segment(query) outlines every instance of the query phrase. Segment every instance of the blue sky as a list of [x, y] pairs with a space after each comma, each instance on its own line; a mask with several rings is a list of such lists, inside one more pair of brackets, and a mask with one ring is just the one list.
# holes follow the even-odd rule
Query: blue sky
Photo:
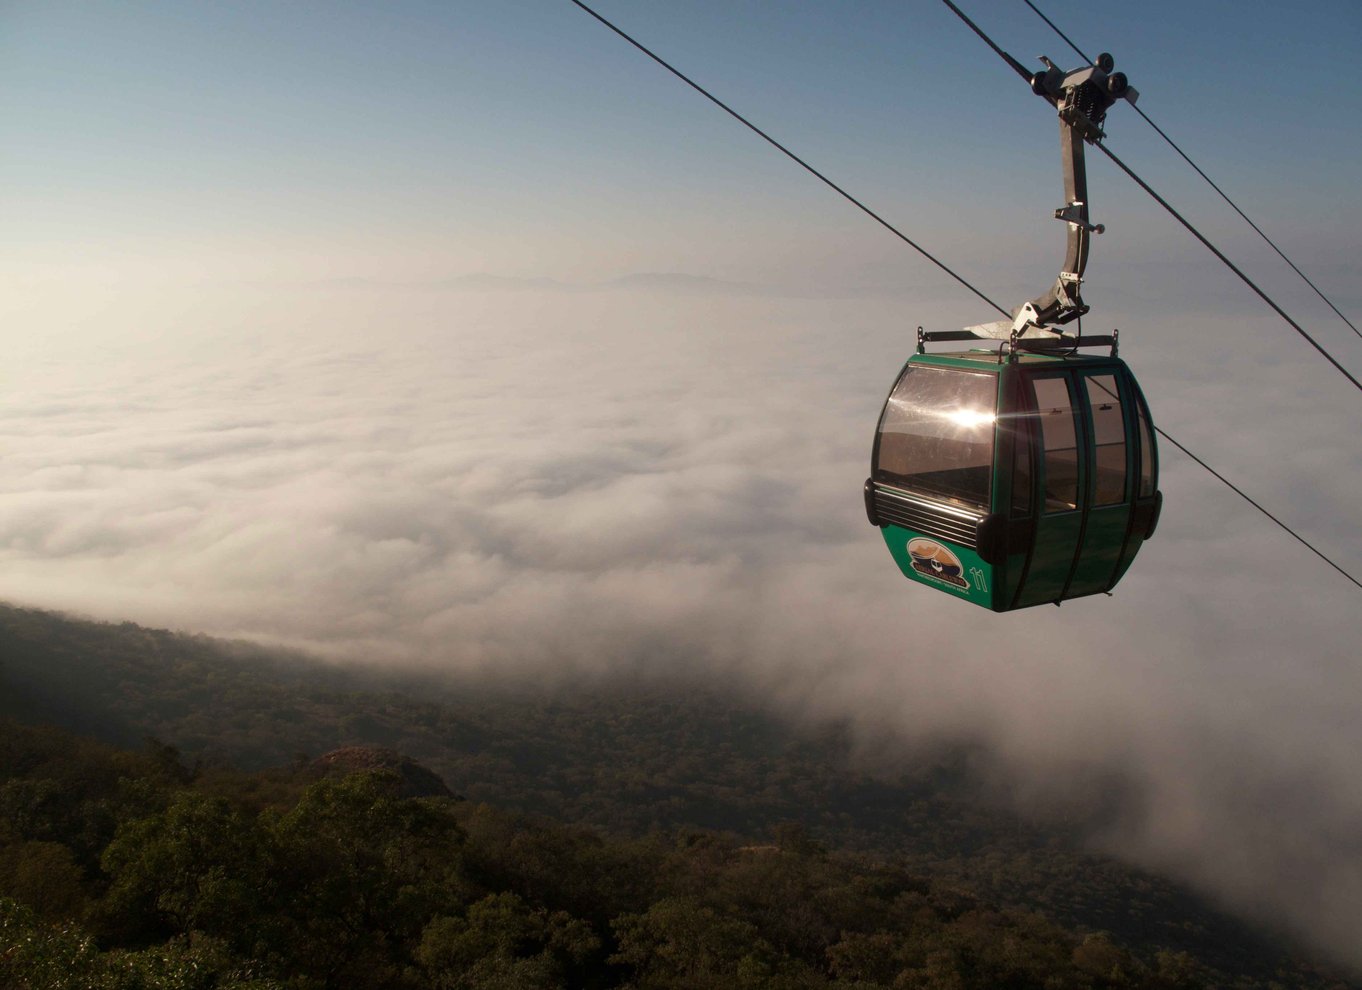
[[[918, 276], [913, 259], [816, 184], [567, 2], [498, 3], [287, 4], [253, 3], [8, 4], [3, 14], [0, 177], [5, 205], [4, 258], [12, 264], [164, 262], [169, 270], [235, 270], [427, 276], [477, 270], [583, 278], [657, 267], [739, 278], [842, 281]], [[1044, 220], [1059, 198], [1052, 115], [938, 2], [833, 4], [602, 2], [599, 8], [952, 261], [979, 271], [1060, 236]], [[1145, 97], [1145, 107], [1306, 263], [1335, 267], [1361, 217], [1353, 183], [1362, 142], [1362, 95], [1338, 81], [1362, 34], [1362, 10], [1347, 0], [1311, 5], [1309, 18], [1284, 5], [1228, 3], [1101, 5], [1054, 1], [1043, 8], [1087, 50], [1110, 49]], [[1222, 215], [1140, 120], [1118, 110], [1110, 124], [1114, 148], [1214, 227]], [[1093, 167], [1094, 212], [1120, 237], [1148, 252], [1183, 237], [1149, 211], [1129, 183], [1103, 163]], [[974, 3], [970, 12], [1009, 50], [1029, 64], [1043, 51], [1065, 64], [1077, 59], [1021, 2]]]

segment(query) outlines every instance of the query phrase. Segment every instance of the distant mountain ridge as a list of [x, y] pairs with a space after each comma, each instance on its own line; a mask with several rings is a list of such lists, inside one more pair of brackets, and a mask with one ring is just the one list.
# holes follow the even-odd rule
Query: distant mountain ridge
[[360, 276], [344, 276], [307, 282], [310, 286], [357, 290], [393, 288], [486, 291], [523, 291], [578, 292], [628, 290], [666, 291], [693, 294], [749, 295], [754, 294], [785, 294], [782, 288], [680, 272], [637, 272], [597, 281], [571, 282], [544, 276], [509, 276], [483, 272], [455, 276], [415, 280], [389, 280]]
[[712, 277], [682, 273], [654, 272], [644, 272], [625, 275], [596, 284], [603, 288], [622, 289], [670, 290], [699, 294], [749, 294], [775, 291], [770, 288], [751, 283], [726, 280]]
[[690, 272], [633, 272], [598, 280], [572, 281], [546, 276], [519, 276], [480, 272], [415, 279], [393, 279], [356, 275], [283, 282], [246, 281], [242, 284], [256, 287], [363, 292], [400, 290], [438, 292], [543, 292], [547, 293], [650, 292], [694, 296], [737, 297], [760, 297], [786, 299], [912, 299], [920, 302], [924, 295], [934, 297], [938, 289], [915, 282], [865, 281], [838, 283], [807, 280], [799, 283], [751, 282], [691, 273]]

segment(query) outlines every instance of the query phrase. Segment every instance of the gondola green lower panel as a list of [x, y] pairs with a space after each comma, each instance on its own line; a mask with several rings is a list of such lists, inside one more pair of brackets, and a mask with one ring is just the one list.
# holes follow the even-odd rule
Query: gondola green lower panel
[[974, 550], [895, 525], [884, 525], [882, 533], [891, 554], [905, 576], [938, 590], [946, 591], [986, 608], [992, 608], [994, 603], [994, 567], [982, 560]]

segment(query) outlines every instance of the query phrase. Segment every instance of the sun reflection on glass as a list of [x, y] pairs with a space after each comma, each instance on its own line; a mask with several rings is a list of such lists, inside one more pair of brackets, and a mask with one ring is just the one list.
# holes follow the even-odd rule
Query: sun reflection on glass
[[996, 419], [995, 413], [969, 409], [946, 410], [942, 414], [945, 418], [962, 427], [969, 428], [974, 428], [994, 423]]

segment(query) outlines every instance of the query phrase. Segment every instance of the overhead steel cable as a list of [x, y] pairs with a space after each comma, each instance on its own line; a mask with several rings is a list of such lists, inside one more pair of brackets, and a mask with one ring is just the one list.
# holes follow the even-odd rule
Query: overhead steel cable
[[1098, 142], [1094, 145], [1134, 181], [1261, 298], [1270, 307], [1357, 388], [1362, 391], [1362, 383], [1291, 317], [1236, 265], [1232, 262], [1194, 226], [1117, 156], [1104, 143]]
[[[569, 0], [575, 5], [747, 127], [921, 254], [1003, 315], [1010, 317], [1009, 313], [972, 284], [944, 264], [863, 203], [694, 81], [589, 6], [581, 0]], [[1362, 589], [1362, 582], [1328, 557], [1298, 533], [1156, 425], [1155, 431], [1228, 487], [1265, 516], [1358, 587]], [[1020, 73], [1026, 74], [1024, 67], [1003, 52], [948, 0], [943, 0]]]
[[[1299, 324], [1291, 317], [1247, 275], [1231, 261], [1194, 226], [1110, 150], [1101, 140], [1091, 142], [1109, 158], [1261, 298], [1264, 302], [1308, 342], [1356, 388], [1362, 392], [1362, 383], [1338, 361]], [[1020, 74], [1027, 76], [1026, 70], [1018, 61], [1003, 50], [951, 0], [941, 0], [953, 12], [1012, 68]]]
[[[1329, 307], [1357, 336], [1362, 337], [1362, 332], [1245, 212], [1190, 157], [1180, 146], [1137, 105], [1132, 107], [1155, 131], [1272, 249]], [[1048, 17], [1030, 0], [1022, 1], [1086, 62], [1091, 64], [1092, 60]]]
[[1093, 64], [1092, 60], [1047, 16], [1029, 0], [1022, 0], [1039, 17], [1072, 49], [1088, 64]]
[[570, 1], [734, 118], [817, 178], [958, 282], [1005, 317], [1011, 318], [1011, 314], [935, 256], [810, 164], [713, 94], [580, 0]]
[[1157, 433], [1215, 477], [1282, 529], [1358, 588], [1362, 590], [1362, 583], [1350, 573], [1323, 553], [1241, 489], [1161, 429], [1154, 427]]
[[[1353, 584], [1362, 589], [1362, 582], [1332, 560], [1303, 538], [1276, 516], [1223, 475], [1156, 425], [1153, 430], [1161, 437], [1166, 440], [1233, 491]], [[1113, 392], [1097, 378], [1093, 377], [1087, 380], [1119, 403], [1119, 396]]]

